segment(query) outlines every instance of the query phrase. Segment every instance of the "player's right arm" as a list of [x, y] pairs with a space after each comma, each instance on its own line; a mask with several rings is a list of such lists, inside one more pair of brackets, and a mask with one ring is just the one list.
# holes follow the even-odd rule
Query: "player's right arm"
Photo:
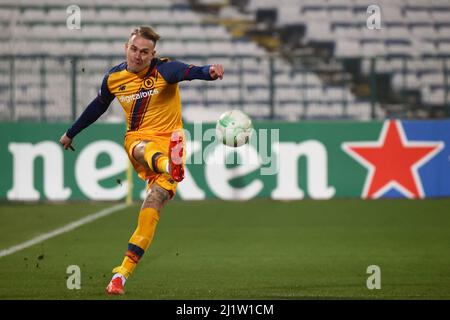
[[73, 124], [60, 138], [60, 142], [66, 150], [70, 148], [73, 150], [72, 143], [74, 137], [84, 129], [96, 121], [108, 108], [110, 104], [114, 98], [114, 95], [110, 91], [107, 84], [109, 73], [103, 79], [102, 85], [97, 96], [86, 108], [83, 112]]

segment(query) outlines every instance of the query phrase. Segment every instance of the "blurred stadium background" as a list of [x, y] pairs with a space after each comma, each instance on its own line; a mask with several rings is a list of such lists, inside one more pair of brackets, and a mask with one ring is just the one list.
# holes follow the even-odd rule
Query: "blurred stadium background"
[[[111, 268], [119, 262], [136, 219], [140, 189], [135, 189], [134, 204], [112, 216], [16, 252], [8, 253], [7, 249], [112, 205], [87, 199], [124, 201], [125, 194], [89, 196], [83, 187], [71, 185], [73, 198], [49, 196], [42, 164], [54, 153], [51, 148], [33, 155], [35, 195], [8, 194], [18, 176], [27, 176], [29, 171], [12, 168], [12, 156], [20, 155], [9, 144], [52, 140], [56, 143], [62, 133], [96, 95], [105, 71], [124, 60], [124, 43], [133, 28], [140, 25], [151, 25], [162, 37], [156, 48], [158, 55], [198, 65], [221, 62], [226, 70], [224, 80], [212, 82], [194, 81], [180, 84], [184, 119], [188, 125], [197, 121], [214, 123], [223, 111], [238, 108], [250, 114], [257, 127], [280, 128], [281, 140], [332, 139], [325, 145], [330, 158], [339, 158], [338, 165], [329, 164], [330, 185], [342, 184], [334, 193], [336, 199], [324, 201], [300, 200], [306, 198], [332, 198], [312, 192], [304, 176], [306, 161], [299, 159], [300, 186], [306, 192], [291, 202], [277, 202], [272, 189], [281, 180], [270, 180], [255, 199], [237, 203], [220, 201], [251, 198], [235, 193], [223, 197], [215, 191], [207, 177], [200, 177], [197, 185], [209, 187], [204, 196], [189, 184], [183, 192], [203, 201], [175, 201], [167, 207], [152, 248], [128, 285], [130, 299], [194, 299], [413, 298], [450, 298], [450, 276], [448, 197], [450, 193], [448, 159], [450, 100], [450, 0], [75, 0], [0, 0], [0, 120], [2, 164], [0, 218], [0, 274], [10, 274], [0, 287], [0, 299], [66, 298], [101, 299]], [[410, 140], [445, 141], [445, 147], [430, 172], [420, 172], [426, 195], [440, 198], [417, 201], [404, 199], [369, 201], [359, 199], [367, 172], [364, 167], [352, 168], [343, 157], [340, 143], [361, 139], [377, 141], [384, 120], [401, 119]], [[121, 144], [123, 115], [117, 99], [91, 132], [90, 142], [80, 134], [77, 154], [64, 156], [63, 167], [69, 180], [74, 180], [75, 157], [95, 138], [112, 139]], [[83, 271], [82, 290], [67, 290], [65, 268], [71, 264], [79, 265]], [[368, 290], [366, 267], [378, 263], [383, 273], [382, 290]], [[372, 30], [367, 27], [371, 4], [381, 8], [381, 29]], [[81, 29], [70, 29], [67, 25], [70, 4], [80, 7]], [[118, 188], [127, 177], [121, 170], [102, 183], [103, 188]], [[234, 187], [246, 187], [258, 175], [254, 173], [230, 182]], [[98, 167], [111, 165], [115, 162], [99, 155]], [[196, 178], [202, 169], [192, 167]], [[398, 192], [389, 196], [399, 198]]]
[[[413, 118], [446, 117], [449, 109], [450, 3], [445, 0], [422, 1], [418, 0], [371, 1], [367, 0], [301, 1], [294, 0], [196, 1], [137, 1], [76, 1], [81, 10], [81, 30], [71, 30], [66, 26], [68, 1], [15, 1], [1, 0], [1, 22], [2, 26], [0, 118], [4, 120], [60, 121], [73, 119], [95, 94], [105, 70], [123, 59], [123, 44], [133, 26], [151, 24], [163, 37], [157, 48], [160, 55], [186, 60], [194, 64], [204, 64], [220, 60], [225, 66], [228, 75], [221, 84], [196, 82], [187, 84], [182, 92], [186, 119], [203, 119], [212, 112], [212, 120], [222, 111], [234, 107], [242, 108], [255, 118], [295, 121], [302, 119], [381, 119], [390, 115]], [[367, 29], [368, 7], [374, 4], [380, 5], [382, 30]], [[118, 121], [123, 115], [112, 112], [103, 120]]]

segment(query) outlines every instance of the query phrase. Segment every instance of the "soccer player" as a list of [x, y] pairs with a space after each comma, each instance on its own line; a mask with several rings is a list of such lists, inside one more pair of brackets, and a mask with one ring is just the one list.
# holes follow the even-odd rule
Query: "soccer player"
[[125, 136], [124, 147], [133, 166], [140, 178], [147, 181], [147, 194], [139, 213], [137, 227], [131, 237], [122, 264], [113, 269], [113, 276], [105, 291], [110, 294], [124, 294], [124, 285], [151, 243], [160, 217], [161, 210], [175, 194], [178, 182], [184, 179], [184, 163], [185, 149], [178, 82], [197, 79], [206, 80], [222, 79], [224, 74], [223, 66], [219, 64], [200, 66], [188, 65], [184, 63], [156, 57], [155, 46], [160, 37], [151, 27], [142, 26], [133, 30], [125, 46], [126, 61], [110, 69], [104, 77], [97, 97], [91, 102], [80, 116], [62, 136], [60, 142], [66, 150], [72, 149], [73, 138], [85, 128], [95, 122], [107, 109], [114, 98], [118, 98], [126, 116], [127, 130]]

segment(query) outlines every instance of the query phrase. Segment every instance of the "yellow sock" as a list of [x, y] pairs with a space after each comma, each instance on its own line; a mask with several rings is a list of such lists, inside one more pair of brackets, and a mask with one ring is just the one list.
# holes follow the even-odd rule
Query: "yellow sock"
[[147, 163], [152, 170], [157, 173], [167, 173], [168, 157], [166, 156], [160, 151], [155, 142], [151, 141], [146, 144], [144, 153], [144, 157]]
[[128, 278], [134, 270], [137, 264], [137, 263], [127, 256], [125, 256], [121, 265], [117, 267], [112, 270], [112, 273], [117, 274], [115, 273], [119, 273], [122, 275], [127, 279], [129, 279]]
[[136, 229], [130, 239], [129, 242], [127, 251], [121, 266], [114, 268], [112, 272], [122, 274], [126, 278], [128, 278], [134, 270], [140, 259], [150, 245], [153, 239], [159, 219], [159, 213], [156, 209], [150, 208], [144, 208], [139, 212], [138, 224]]
[[145, 251], [149, 246], [153, 238], [159, 218], [159, 213], [156, 209], [152, 208], [145, 208], [140, 211], [138, 219], [138, 224], [136, 229], [128, 242], [141, 248]]

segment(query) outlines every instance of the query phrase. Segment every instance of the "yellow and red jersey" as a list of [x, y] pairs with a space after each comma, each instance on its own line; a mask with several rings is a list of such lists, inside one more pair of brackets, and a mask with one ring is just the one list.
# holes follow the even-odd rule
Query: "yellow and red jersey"
[[163, 135], [168, 134], [175, 130], [182, 128], [181, 101], [178, 84], [180, 81], [197, 79], [212, 80], [209, 74], [209, 66], [195, 66], [176, 61], [171, 61], [167, 59], [153, 58], [148, 68], [139, 73], [128, 72], [126, 61], [110, 69], [103, 79], [98, 96], [91, 103], [68, 131], [67, 135], [72, 138], [86, 127], [95, 121], [106, 111], [113, 99], [117, 98], [123, 109], [126, 118], [127, 128], [127, 134], [146, 135]]
[[154, 59], [148, 68], [137, 74], [127, 71], [125, 62], [115, 67], [105, 76], [100, 94], [105, 95], [110, 94], [117, 98], [123, 109], [126, 119], [127, 127], [127, 131], [137, 131], [142, 130], [154, 132], [169, 132], [182, 127], [181, 106], [181, 102], [178, 85], [177, 83], [170, 83], [164, 77], [158, 69], [165, 70], [164, 65], [168, 63], [163, 60]]

